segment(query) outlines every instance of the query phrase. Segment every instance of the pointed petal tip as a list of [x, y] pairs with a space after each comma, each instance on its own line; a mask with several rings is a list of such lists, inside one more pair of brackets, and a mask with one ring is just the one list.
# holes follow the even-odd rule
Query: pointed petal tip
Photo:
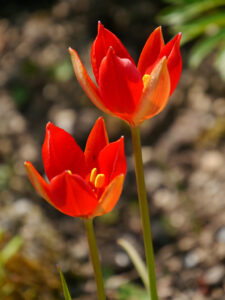
[[100, 22], [102, 21], [98, 20], [98, 34], [102, 33], [103, 29], [104, 31], [104, 25]]
[[70, 47], [69, 46], [68, 50], [71, 57], [72, 58], [74, 58], [75, 59], [78, 55], [77, 51], [74, 49]]
[[162, 26], [161, 25], [157, 27], [154, 31], [158, 31], [162, 32]]
[[111, 45], [108, 49], [106, 56], [108, 57], [112, 55], [115, 55], [115, 52], [112, 46]]
[[103, 117], [101, 116], [96, 120], [95, 124], [100, 124], [105, 127], [105, 121]]
[[161, 66], [167, 65], [167, 57], [165, 56], [163, 56], [160, 63], [163, 65]]
[[122, 190], [124, 179], [124, 174], [117, 175], [113, 180], [107, 187], [101, 197], [95, 211], [94, 212], [92, 216], [94, 216], [93, 217], [102, 215], [110, 212], [114, 207], [117, 203], [120, 197]]
[[30, 162], [28, 161], [24, 161], [24, 165], [25, 167], [29, 165]]
[[174, 41], [174, 45], [179, 45], [182, 37], [182, 32], [177, 33], [173, 38], [172, 41]]
[[53, 123], [49, 121], [50, 122], [47, 122], [46, 126], [46, 130], [50, 130], [56, 127]]
[[182, 32], [179, 32], [177, 35], [177, 39], [180, 43], [180, 41], [182, 37]]
[[73, 55], [71, 54], [75, 52], [75, 50], [73, 48], [69, 47], [68, 46], [68, 50], [71, 55]]
[[98, 117], [97, 121], [101, 121], [100, 120], [104, 122], [104, 120], [103, 116], [99, 116], [101, 117]]

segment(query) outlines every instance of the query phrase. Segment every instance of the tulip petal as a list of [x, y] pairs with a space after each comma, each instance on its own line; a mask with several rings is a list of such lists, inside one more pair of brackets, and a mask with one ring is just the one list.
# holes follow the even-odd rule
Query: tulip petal
[[92, 214], [95, 209], [98, 202], [92, 190], [88, 184], [83, 180], [83, 178], [78, 175], [74, 174], [70, 174], [69, 172], [64, 172], [59, 175], [53, 178], [50, 183], [50, 188], [54, 205], [63, 213], [75, 217], [87, 217]]
[[91, 170], [92, 168], [97, 167], [97, 159], [100, 152], [109, 142], [108, 140], [108, 136], [106, 131], [104, 119], [101, 116], [96, 122], [94, 126], [91, 131], [87, 140], [86, 146], [84, 154], [87, 167]]
[[147, 41], [141, 53], [138, 64], [138, 69], [141, 73], [143, 75], [145, 74], [147, 69], [152, 69], [160, 54], [160, 52], [164, 46], [164, 42], [161, 27], [158, 27], [152, 32]]
[[48, 202], [52, 205], [54, 206], [51, 200], [50, 199], [50, 194], [49, 185], [37, 171], [34, 167], [30, 162], [26, 161], [24, 164], [26, 168], [28, 175], [29, 178], [33, 186], [40, 196], [42, 197]]
[[99, 82], [99, 70], [102, 59], [106, 56], [109, 48], [112, 47], [114, 50], [117, 56], [121, 58], [128, 58], [135, 66], [135, 64], [132, 58], [129, 54], [128, 52], [121, 42], [116, 36], [116, 35], [111, 32], [104, 27], [99, 20], [98, 25], [98, 33], [96, 38], [94, 42], [93, 43], [91, 51], [91, 59], [93, 71], [96, 79], [97, 83]]
[[122, 59], [115, 55], [114, 49], [110, 48], [106, 57], [102, 61], [100, 68], [99, 77], [99, 85], [100, 93], [105, 105], [109, 110], [115, 114], [120, 113], [129, 114], [134, 112], [136, 105], [140, 98], [142, 92], [143, 86], [142, 77], [140, 73], [129, 59], [124, 58]]
[[69, 49], [69, 53], [70, 53], [73, 66], [76, 77], [81, 86], [95, 106], [99, 108], [101, 110], [107, 113], [110, 113], [105, 107], [103, 103], [102, 102], [98, 89], [94, 83], [91, 79], [83, 65], [77, 53], [74, 49], [70, 48]]
[[167, 62], [165, 56], [156, 66], [151, 74], [145, 87], [139, 104], [133, 118], [134, 125], [138, 125], [142, 123], [145, 119], [149, 119], [163, 110], [168, 101], [170, 92], [170, 78], [167, 67]]
[[179, 33], [168, 43], [165, 46], [162, 50], [160, 54], [160, 58], [164, 57], [165, 55], [167, 58], [167, 63], [168, 69], [170, 76], [171, 86], [170, 95], [172, 94], [176, 87], [179, 81], [181, 75], [182, 69], [182, 60], [180, 51], [180, 47], [181, 33]]
[[85, 166], [84, 155], [82, 151], [72, 136], [68, 133], [62, 129], [49, 122], [46, 127], [46, 134], [44, 143], [42, 149], [42, 155], [46, 176], [51, 180], [55, 176], [61, 173], [66, 170], [70, 170], [74, 173], [83, 174], [85, 173]]
[[114, 178], [112, 182], [107, 186], [100, 199], [95, 211], [94, 212], [93, 216], [99, 216], [107, 213], [111, 211], [117, 203], [120, 197], [122, 191], [124, 179], [124, 175], [122, 174]]
[[99, 168], [100, 172], [101, 173], [105, 175], [105, 181], [106, 185], [111, 181], [117, 176], [120, 174], [125, 174], [127, 168], [125, 155], [124, 150], [124, 139], [122, 136], [120, 139], [115, 142], [108, 144], [100, 153], [98, 159]]

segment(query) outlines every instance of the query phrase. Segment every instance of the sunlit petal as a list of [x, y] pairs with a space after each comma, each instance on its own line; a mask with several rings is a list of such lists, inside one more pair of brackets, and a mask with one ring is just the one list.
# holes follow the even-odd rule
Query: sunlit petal
[[75, 74], [79, 83], [93, 103], [95, 105], [101, 110], [107, 113], [110, 113], [105, 107], [102, 103], [102, 101], [98, 89], [94, 83], [91, 79], [83, 65], [76, 51], [71, 48], [69, 48], [69, 53], [70, 53], [73, 66]]
[[89, 169], [91, 169], [97, 166], [97, 159], [100, 152], [109, 142], [108, 140], [108, 136], [106, 131], [104, 119], [101, 116], [96, 122], [89, 135], [86, 145], [85, 152], [84, 151], [86, 165], [87, 165]]
[[99, 85], [100, 93], [105, 105], [111, 112], [116, 113], [133, 113], [135, 109], [141, 95], [143, 87], [142, 77], [140, 72], [136, 68], [130, 60], [126, 58], [120, 58], [117, 56], [112, 48], [110, 48], [106, 57], [102, 61], [100, 68], [99, 77]]
[[166, 58], [164, 57], [154, 69], [152, 73], [148, 78], [148, 82], [145, 83], [145, 88], [138, 107], [133, 117], [133, 121], [135, 125], [141, 124], [144, 120], [152, 117], [162, 111], [168, 101], [170, 92], [170, 77], [168, 72]]
[[42, 149], [42, 156], [46, 175], [47, 175], [50, 180], [55, 176], [61, 173], [65, 170], [71, 170], [73, 173], [84, 174], [86, 170], [85, 169], [84, 155], [82, 151], [72, 136], [68, 133], [62, 129], [49, 122], [46, 127], [46, 134], [44, 143]]
[[42, 197], [48, 202], [52, 205], [54, 205], [53, 204], [50, 198], [50, 194], [49, 185], [37, 171], [34, 167], [30, 162], [26, 161], [24, 164], [26, 168], [28, 175], [29, 178], [33, 186], [40, 196]]
[[117, 36], [108, 30], [102, 25], [100, 21], [98, 23], [98, 33], [96, 38], [94, 42], [93, 43], [91, 51], [91, 59], [93, 71], [97, 82], [99, 82], [99, 70], [102, 59], [106, 56], [109, 48], [112, 47], [114, 50], [117, 56], [121, 58], [128, 58], [134, 65], [134, 62], [132, 58], [129, 54], [128, 52], [121, 42], [117, 37]]
[[54, 205], [63, 213], [75, 217], [88, 217], [95, 209], [98, 202], [97, 199], [89, 185], [78, 175], [65, 171], [61, 174], [55, 177], [51, 180], [50, 187], [51, 192]]
[[164, 42], [161, 27], [158, 27], [152, 32], [147, 41], [141, 53], [138, 64], [138, 69], [142, 74], [143, 75], [145, 74], [147, 69], [149, 69], [149, 73], [150, 73], [150, 69], [152, 69], [156, 62], [164, 45]]
[[124, 179], [124, 175], [122, 174], [114, 178], [113, 180], [106, 188], [100, 199], [98, 204], [93, 214], [95, 216], [99, 216], [107, 213], [111, 211], [117, 203], [120, 197], [122, 191]]
[[122, 136], [118, 141], [108, 144], [100, 153], [98, 159], [99, 169], [100, 173], [103, 173], [106, 177], [106, 184], [107, 184], [120, 174], [125, 174], [127, 168], [126, 163], [126, 159], [124, 151], [124, 139]]

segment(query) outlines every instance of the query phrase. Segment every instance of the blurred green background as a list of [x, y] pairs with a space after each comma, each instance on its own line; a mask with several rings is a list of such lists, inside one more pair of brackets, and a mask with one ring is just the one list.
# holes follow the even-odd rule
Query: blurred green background
[[[47, 121], [52, 121], [72, 134], [83, 149], [90, 130], [98, 116], [102, 114], [94, 107], [80, 87], [75, 78], [67, 49], [71, 46], [77, 50], [91, 76], [90, 49], [97, 32], [98, 19], [119, 37], [136, 61], [146, 40], [155, 27], [162, 24], [166, 43], [178, 30], [183, 32], [182, 48], [183, 72], [178, 86], [165, 110], [158, 116], [144, 123], [142, 127], [143, 152], [146, 181], [152, 219], [152, 228], [155, 247], [159, 294], [162, 300], [220, 300], [224, 299], [225, 226], [225, 142], [225, 97], [224, 72], [225, 60], [224, 49], [225, 1], [194, 0], [140, 1], [99, 0], [19, 1], [1, 0], [0, 21], [0, 300], [51, 300], [63, 299], [56, 263], [60, 265], [66, 277], [73, 299], [96, 299], [95, 285], [88, 255], [88, 249], [81, 220], [61, 215], [37, 195], [28, 180], [23, 164], [24, 160], [30, 160], [42, 174], [41, 150]], [[125, 134], [128, 171], [123, 194], [118, 204], [112, 213], [96, 219], [95, 226], [107, 289], [107, 295], [109, 300], [147, 300], [143, 286], [127, 255], [116, 243], [117, 238], [124, 238], [130, 241], [143, 256], [143, 248], [140, 219], [138, 211], [131, 143], [129, 129], [120, 120], [104, 115], [111, 141]]]

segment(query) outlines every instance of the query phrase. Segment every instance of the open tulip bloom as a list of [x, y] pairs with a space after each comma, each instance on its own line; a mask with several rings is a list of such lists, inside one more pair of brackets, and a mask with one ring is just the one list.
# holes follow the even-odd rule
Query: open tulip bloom
[[180, 77], [182, 68], [182, 63], [179, 45], [181, 37], [181, 33], [177, 34], [172, 40], [165, 45], [162, 34], [161, 27], [156, 28], [149, 37], [141, 53], [137, 66], [128, 52], [119, 39], [99, 22], [98, 25], [98, 33], [91, 50], [91, 62], [97, 85], [91, 79], [84, 67], [76, 51], [70, 48], [70, 52], [75, 73], [80, 84], [93, 103], [100, 109], [105, 112], [118, 117], [126, 121], [132, 126], [138, 126], [145, 120], [150, 118], [162, 111], [167, 103], [170, 96], [176, 87]]
[[115, 142], [109, 143], [107, 134], [103, 118], [99, 118], [91, 131], [87, 141], [84, 153], [77, 144], [73, 137], [62, 129], [49, 122], [46, 127], [46, 135], [42, 150], [42, 155], [45, 172], [48, 178], [49, 183], [43, 179], [30, 162], [25, 162], [30, 181], [38, 193], [47, 201], [57, 209], [63, 213], [75, 217], [90, 218], [110, 212], [116, 204], [120, 196], [122, 190], [126, 169], [126, 161], [124, 151], [124, 141], [123, 136]]

